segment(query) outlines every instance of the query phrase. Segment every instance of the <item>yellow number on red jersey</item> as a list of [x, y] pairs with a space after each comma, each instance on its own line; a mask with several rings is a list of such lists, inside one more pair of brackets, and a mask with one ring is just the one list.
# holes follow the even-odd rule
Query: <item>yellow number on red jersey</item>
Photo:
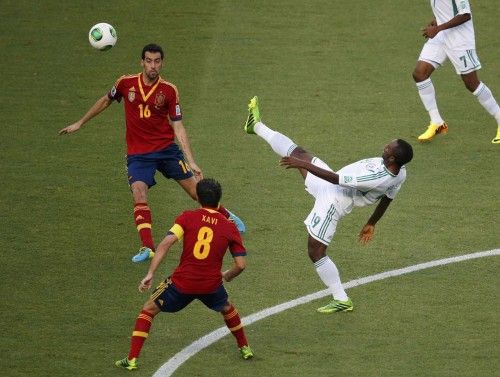
[[140, 104], [138, 105], [140, 118], [148, 118], [152, 115], [147, 103], [144, 107], [143, 104]]
[[213, 239], [213, 230], [208, 227], [204, 226], [199, 229], [198, 235], [198, 240], [195, 244], [193, 249], [193, 253], [196, 258], [202, 260], [208, 257], [210, 250], [210, 244]]

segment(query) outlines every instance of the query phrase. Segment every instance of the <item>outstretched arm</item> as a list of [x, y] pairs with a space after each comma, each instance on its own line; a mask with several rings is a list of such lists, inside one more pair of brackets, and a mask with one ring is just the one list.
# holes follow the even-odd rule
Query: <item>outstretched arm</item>
[[462, 24], [470, 20], [472, 15], [469, 13], [459, 14], [447, 22], [440, 25], [438, 25], [434, 19], [429, 25], [422, 29], [423, 34], [422, 35], [427, 38], [433, 38], [441, 31], [448, 29], [453, 28]]
[[201, 170], [196, 163], [195, 163], [188, 136], [184, 126], [181, 120], [171, 122], [175, 133], [176, 139], [177, 139], [189, 165], [195, 177], [198, 181], [204, 178]]
[[282, 158], [280, 162], [280, 166], [285, 166], [287, 169], [292, 168], [304, 169], [320, 178], [325, 180], [333, 184], [339, 184], [339, 178], [338, 174], [328, 170], [326, 170], [314, 165], [310, 162], [296, 158], [297, 157], [288, 156]]
[[364, 245], [371, 241], [374, 235], [375, 225], [382, 217], [386, 211], [392, 201], [393, 200], [384, 195], [380, 200], [377, 206], [368, 221], [364, 226], [359, 235], [359, 241]]
[[143, 278], [139, 286], [139, 291], [142, 292], [151, 288], [154, 275], [155, 272], [165, 256], [171, 247], [178, 239], [174, 234], [169, 232], [165, 238], [161, 241], [157, 248], [154, 256], [151, 261], [147, 275]]
[[109, 98], [107, 94], [106, 95], [97, 100], [96, 102], [87, 112], [81, 119], [74, 123], [64, 128], [59, 131], [59, 135], [67, 134], [75, 132], [79, 130], [84, 124], [97, 115], [107, 108], [111, 104], [113, 100]]
[[229, 282], [240, 274], [245, 269], [246, 265], [246, 261], [245, 257], [241, 256], [238, 256], [234, 257], [234, 262], [232, 266], [229, 270], [224, 271], [222, 274], [223, 278], [226, 282]]

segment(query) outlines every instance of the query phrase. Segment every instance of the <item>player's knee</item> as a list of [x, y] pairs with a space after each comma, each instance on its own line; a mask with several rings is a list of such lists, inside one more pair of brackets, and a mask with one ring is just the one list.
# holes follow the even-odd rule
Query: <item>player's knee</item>
[[223, 307], [222, 312], [224, 314], [228, 312], [232, 308], [232, 304], [228, 301], [227, 300]]
[[307, 151], [301, 147], [299, 146], [295, 148], [290, 155], [290, 156], [303, 160], [307, 160], [305, 161], [312, 159], [312, 155]]
[[292, 155], [296, 155], [295, 156], [304, 154], [308, 153], [307, 151], [300, 146], [298, 146], [293, 150]]
[[137, 203], [142, 202], [147, 202], [147, 194], [148, 188], [146, 184], [142, 182], [135, 182], [131, 185], [131, 189], [134, 200]]
[[150, 299], [144, 304], [143, 309], [144, 310], [150, 313], [153, 317], [160, 312], [160, 310], [156, 304]]
[[479, 80], [469, 79], [463, 78], [463, 81], [467, 89], [471, 92], [475, 92], [478, 87], [480, 83]]
[[326, 256], [326, 254], [325, 250], [323, 250], [316, 248], [309, 248], [308, 251], [308, 255], [311, 261], [314, 263]]
[[421, 82], [429, 78], [429, 76], [426, 72], [421, 69], [419, 69], [418, 67], [413, 71], [412, 76], [415, 82]]
[[327, 245], [324, 244], [318, 241], [309, 235], [308, 242], [308, 253], [309, 257], [313, 263], [314, 263], [326, 256], [326, 253]]
[[412, 74], [414, 81], [418, 83], [427, 80], [431, 75], [434, 69], [434, 67], [430, 64], [426, 62], [422, 61], [418, 61], [416, 65]]

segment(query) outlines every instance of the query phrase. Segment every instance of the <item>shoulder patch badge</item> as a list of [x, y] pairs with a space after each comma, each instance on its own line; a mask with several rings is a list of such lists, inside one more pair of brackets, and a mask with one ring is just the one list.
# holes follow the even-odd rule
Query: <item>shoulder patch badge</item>
[[135, 87], [131, 87], [129, 90], [128, 94], [128, 98], [129, 102], [133, 102], [135, 99], [136, 94], [136, 90]]

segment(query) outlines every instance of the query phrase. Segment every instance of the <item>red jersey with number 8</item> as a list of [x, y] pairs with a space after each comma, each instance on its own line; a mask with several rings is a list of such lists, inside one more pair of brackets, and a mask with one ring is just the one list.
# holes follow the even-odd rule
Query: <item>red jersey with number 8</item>
[[174, 131], [169, 121], [182, 120], [182, 115], [177, 88], [160, 77], [152, 86], [146, 86], [143, 81], [141, 73], [133, 75], [126, 75], [119, 78], [108, 94], [109, 98], [120, 102], [123, 97], [125, 110], [127, 155], [150, 153], [163, 150], [174, 142]]
[[203, 294], [215, 292], [222, 283], [222, 275], [221, 270], [224, 256], [228, 248], [232, 256], [246, 256], [246, 251], [239, 233], [235, 225], [219, 212], [204, 207], [196, 210], [186, 211], [179, 215], [170, 231], [176, 235], [179, 239], [183, 238], [183, 249], [179, 265], [174, 271], [171, 278], [177, 289], [181, 292], [187, 294]]

